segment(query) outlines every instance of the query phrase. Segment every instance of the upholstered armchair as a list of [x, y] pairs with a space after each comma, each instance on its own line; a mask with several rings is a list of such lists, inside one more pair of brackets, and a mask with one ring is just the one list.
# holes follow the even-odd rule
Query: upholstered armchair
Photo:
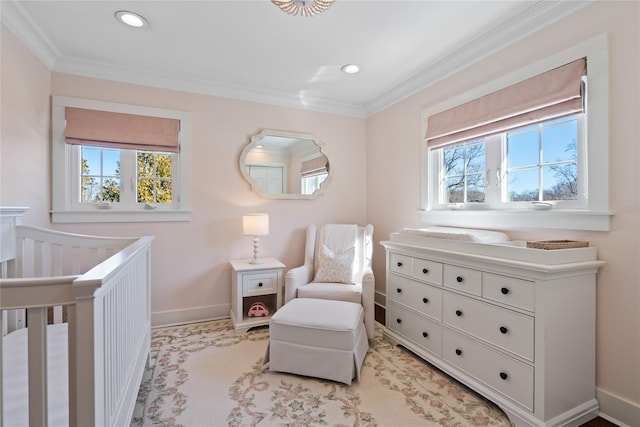
[[303, 265], [289, 270], [285, 277], [285, 304], [295, 298], [314, 298], [346, 301], [362, 304], [364, 313], [364, 321], [368, 339], [373, 339], [375, 331], [375, 312], [374, 299], [375, 281], [371, 266], [373, 242], [373, 226], [369, 224], [363, 227], [344, 224], [330, 224], [322, 226], [309, 225], [307, 229], [304, 261]]

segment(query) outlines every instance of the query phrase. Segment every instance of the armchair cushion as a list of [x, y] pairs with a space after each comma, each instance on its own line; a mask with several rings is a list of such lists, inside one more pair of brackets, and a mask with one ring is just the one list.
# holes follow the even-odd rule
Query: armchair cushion
[[351, 284], [347, 285], [339, 283], [313, 282], [299, 288], [297, 296], [299, 298], [310, 298], [336, 300], [362, 304], [362, 286], [359, 284]]
[[337, 252], [333, 251], [323, 244], [318, 255], [318, 268], [314, 278], [314, 282], [345, 283], [353, 283], [353, 266], [355, 254], [355, 247]]

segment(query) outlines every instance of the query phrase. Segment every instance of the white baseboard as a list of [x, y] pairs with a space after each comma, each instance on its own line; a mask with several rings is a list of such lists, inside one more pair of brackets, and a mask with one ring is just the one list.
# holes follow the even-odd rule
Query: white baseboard
[[151, 312], [151, 328], [179, 325], [182, 324], [191, 323], [229, 318], [230, 308], [230, 304], [224, 304], [220, 305], [198, 307], [186, 309], [155, 312]]
[[621, 427], [636, 427], [640, 426], [640, 405], [626, 400], [601, 389], [597, 387], [596, 392], [596, 397], [599, 403], [600, 409], [599, 416]]

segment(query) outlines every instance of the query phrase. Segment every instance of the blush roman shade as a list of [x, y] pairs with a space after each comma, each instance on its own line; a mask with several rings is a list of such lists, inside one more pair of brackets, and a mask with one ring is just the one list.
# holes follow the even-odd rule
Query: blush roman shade
[[428, 117], [426, 139], [429, 147], [436, 147], [483, 137], [552, 119], [583, 112], [583, 88], [582, 77], [586, 75], [586, 59], [583, 58], [494, 92], [466, 103]]
[[175, 119], [110, 112], [78, 108], [66, 107], [65, 112], [66, 126], [64, 134], [66, 142], [70, 144], [88, 145], [149, 151], [179, 152], [179, 141], [178, 136], [180, 128], [180, 121]]
[[311, 159], [303, 162], [302, 161], [301, 170], [301, 177], [316, 175], [328, 172], [328, 162], [327, 158], [323, 155]]

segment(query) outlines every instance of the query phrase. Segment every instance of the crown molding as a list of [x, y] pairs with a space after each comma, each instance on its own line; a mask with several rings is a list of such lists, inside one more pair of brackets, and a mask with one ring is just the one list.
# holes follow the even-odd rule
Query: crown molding
[[301, 94], [294, 96], [286, 94], [219, 83], [201, 79], [188, 79], [183, 77], [157, 72], [151, 72], [134, 68], [124, 67], [76, 58], [60, 58], [51, 71], [62, 73], [116, 81], [133, 84], [207, 95], [292, 108], [306, 109], [325, 113], [364, 118], [365, 114], [364, 108], [359, 105], [341, 103], [305, 96]]
[[508, 46], [542, 28], [574, 12], [595, 0], [563, 1], [553, 1], [541, 0], [509, 20], [485, 33], [471, 42], [450, 53], [444, 57], [434, 61], [420, 72], [363, 107], [367, 117], [379, 112], [404, 99], [438, 82]]
[[75, 75], [113, 80], [121, 82], [221, 97], [285, 107], [306, 109], [325, 113], [364, 118], [374, 114], [428, 87], [553, 22], [585, 6], [595, 0], [563, 1], [540, 0], [513, 18], [431, 64], [415, 75], [366, 105], [340, 103], [306, 96], [302, 93], [292, 95], [230, 85], [214, 82], [123, 67], [75, 58], [63, 58], [57, 48], [30, 18], [22, 6], [14, 0], [1, 0], [2, 23], [51, 71]]
[[56, 62], [62, 55], [44, 33], [34, 23], [21, 5], [13, 0], [2, 0], [0, 3], [0, 9], [1, 21], [41, 62], [50, 70], [52, 70]]

